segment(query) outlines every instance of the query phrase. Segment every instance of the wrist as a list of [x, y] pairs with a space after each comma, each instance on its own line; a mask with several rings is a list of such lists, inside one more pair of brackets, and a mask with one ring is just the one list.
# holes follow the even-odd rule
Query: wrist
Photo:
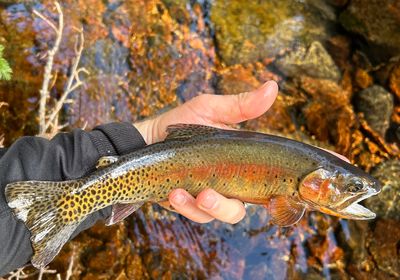
[[143, 138], [147, 145], [152, 144], [152, 143], [151, 127], [150, 120], [146, 120], [144, 121], [138, 122], [133, 124], [134, 127], [136, 128]]
[[146, 143], [148, 145], [161, 141], [165, 138], [159, 130], [159, 125], [160, 117], [155, 117], [157, 118], [154, 118], [138, 122], [133, 124], [142, 136]]

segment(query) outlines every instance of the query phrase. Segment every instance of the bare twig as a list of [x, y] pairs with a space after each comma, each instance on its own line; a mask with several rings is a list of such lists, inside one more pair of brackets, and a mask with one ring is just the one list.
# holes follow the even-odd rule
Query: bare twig
[[41, 18], [44, 21], [53, 29], [56, 34], [56, 40], [53, 48], [47, 53], [48, 59], [45, 68], [44, 78], [42, 88], [40, 92], [39, 121], [39, 135], [48, 137], [54, 134], [67, 125], [63, 125], [59, 126], [59, 119], [58, 121], [59, 114], [64, 104], [73, 102], [68, 98], [71, 93], [83, 84], [80, 78], [80, 74], [83, 73], [90, 74], [85, 68], [78, 68], [84, 47], [84, 37], [82, 28], [80, 29], [76, 29], [79, 33], [75, 46], [75, 58], [72, 65], [63, 94], [55, 104], [52, 110], [47, 110], [46, 106], [47, 106], [50, 90], [54, 85], [57, 78], [55, 75], [54, 79], [52, 75], [54, 61], [54, 57], [58, 50], [63, 35], [64, 21], [63, 12], [58, 2], [55, 3], [59, 17], [57, 26], [50, 20], [38, 11], [34, 11], [34, 14]]
[[[24, 270], [26, 267], [27, 266], [20, 268], [10, 273], [6, 279], [9, 280], [13, 280], [26, 279], [35, 275], [39, 273], [37, 271], [32, 273], [27, 274]], [[2, 278], [0, 278], [0, 279], [4, 279]]]
[[[70, 257], [68, 268], [66, 272], [65, 280], [69, 280], [72, 276], [73, 274], [73, 270], [74, 260], [76, 252], [75, 248], [77, 247], [73, 246], [72, 253]], [[58, 273], [56, 276], [58, 280], [62, 280], [61, 275]]]
[[71, 277], [73, 273], [74, 258], [74, 254], [72, 254], [70, 260], [70, 261], [66, 275], [66, 276], [65, 280], [69, 280]]
[[51, 123], [53, 123], [58, 114], [62, 107], [66, 102], [68, 95], [84, 83], [80, 80], [79, 74], [82, 72], [89, 74], [89, 72], [84, 68], [78, 68], [81, 56], [83, 51], [84, 45], [84, 38], [83, 31], [81, 28], [79, 31], [79, 38], [77, 42], [78, 47], [75, 50], [76, 57], [71, 70], [71, 73], [68, 79], [66, 87], [63, 94], [56, 104], [54, 110], [50, 115], [46, 124], [44, 131], [48, 129]]
[[54, 60], [54, 57], [58, 50], [61, 42], [63, 32], [64, 24], [63, 13], [60, 4], [55, 0], [55, 5], [59, 16], [58, 19], [58, 28], [48, 19], [38, 11], [34, 10], [34, 14], [41, 18], [43, 20], [55, 31], [56, 35], [56, 40], [54, 45], [52, 49], [48, 51], [48, 59], [45, 68], [43, 85], [40, 91], [39, 121], [39, 134], [44, 134], [46, 130], [46, 107], [47, 99], [49, 95], [49, 83], [52, 76], [51, 72], [52, 72]]
[[43, 275], [46, 274], [54, 274], [58, 272], [55, 270], [51, 270], [46, 268], [48, 267], [44, 268], [41, 268], [39, 272], [38, 280], [42, 280]]

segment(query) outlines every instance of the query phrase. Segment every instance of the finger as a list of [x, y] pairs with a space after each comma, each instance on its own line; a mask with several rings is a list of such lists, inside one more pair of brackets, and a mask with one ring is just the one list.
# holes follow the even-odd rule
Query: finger
[[350, 160], [346, 157], [345, 156], [340, 154], [333, 151], [329, 151], [329, 150], [327, 151], [339, 158], [345, 161], [350, 163]]
[[182, 189], [177, 189], [170, 193], [169, 198], [170, 203], [174, 207], [175, 211], [188, 218], [196, 222], [201, 223], [206, 223], [212, 221], [214, 218], [210, 215], [200, 209], [196, 206], [196, 202], [195, 198], [190, 195], [189, 193]]
[[256, 90], [235, 95], [227, 95], [223, 96], [219, 95], [209, 97], [209, 106], [211, 109], [212, 114], [216, 122], [228, 124], [234, 124], [258, 117], [266, 112], [273, 104], [278, 94], [278, 84], [274, 81], [269, 81]]
[[350, 160], [346, 157], [345, 156], [330, 150], [324, 148], [318, 147], [319, 148], [328, 152], [343, 160], [347, 162], [350, 162]]
[[207, 189], [199, 194], [196, 199], [196, 205], [202, 210], [217, 219], [225, 222], [233, 224], [237, 223], [242, 220], [245, 215], [246, 211], [242, 202], [236, 199], [229, 199], [223, 196], [215, 191], [211, 189]]

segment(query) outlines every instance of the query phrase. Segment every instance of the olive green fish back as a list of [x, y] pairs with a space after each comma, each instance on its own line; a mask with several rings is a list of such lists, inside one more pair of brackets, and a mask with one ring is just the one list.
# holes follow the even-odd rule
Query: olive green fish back
[[58, 254], [62, 247], [68, 240], [81, 221], [67, 218], [74, 213], [69, 213], [68, 208], [72, 202], [68, 201], [66, 194], [72, 190], [77, 188], [82, 183], [78, 181], [52, 182], [40, 181], [25, 181], [12, 183], [7, 185], [5, 192], [9, 207], [12, 209], [16, 217], [25, 223], [31, 233], [31, 241], [34, 252], [31, 262], [37, 268], [44, 267]]

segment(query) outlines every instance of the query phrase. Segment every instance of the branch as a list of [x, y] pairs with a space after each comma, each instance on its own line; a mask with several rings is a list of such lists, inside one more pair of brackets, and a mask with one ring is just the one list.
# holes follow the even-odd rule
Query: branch
[[82, 85], [84, 83], [80, 79], [79, 74], [82, 72], [89, 74], [89, 72], [84, 68], [78, 68], [84, 46], [84, 38], [83, 31], [81, 28], [79, 31], [79, 38], [77, 41], [78, 46], [75, 50], [76, 55], [74, 63], [71, 70], [71, 73], [68, 79], [66, 87], [63, 94], [56, 104], [54, 109], [48, 119], [47, 123], [45, 124], [44, 131], [46, 131], [49, 127], [55, 120], [58, 115], [59, 111], [61, 110], [63, 105], [65, 104], [69, 94]]
[[55, 270], [46, 269], [48, 268], [46, 267], [44, 268], [40, 268], [39, 274], [38, 276], [38, 280], [42, 280], [43, 275], [46, 274], [54, 274], [58, 272]]
[[59, 16], [58, 21], [58, 29], [54, 24], [38, 11], [34, 10], [34, 14], [41, 18], [43, 20], [55, 31], [56, 35], [56, 40], [54, 45], [52, 49], [48, 53], [48, 59], [45, 68], [44, 76], [44, 80], [40, 92], [39, 120], [39, 134], [43, 135], [46, 130], [46, 107], [47, 99], [49, 95], [49, 83], [52, 76], [51, 72], [52, 72], [54, 60], [54, 57], [58, 50], [61, 42], [64, 25], [63, 13], [60, 5], [56, 0], [55, 5]]

